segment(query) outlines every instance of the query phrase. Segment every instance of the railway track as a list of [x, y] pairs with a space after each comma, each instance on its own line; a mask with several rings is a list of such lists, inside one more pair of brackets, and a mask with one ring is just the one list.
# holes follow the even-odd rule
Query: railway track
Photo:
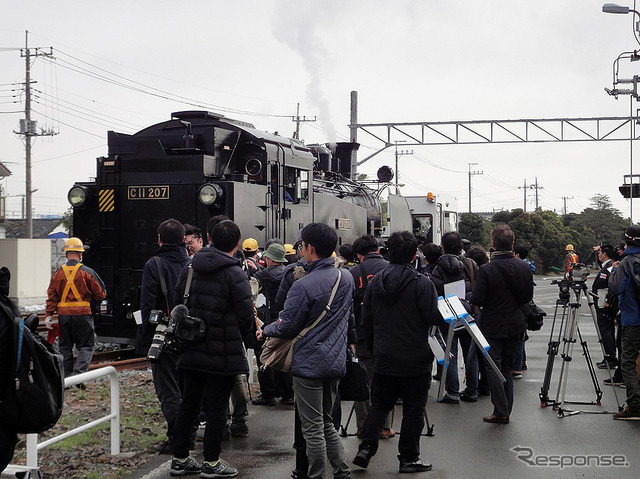
[[146, 369], [150, 364], [149, 360], [145, 357], [135, 357], [135, 350], [131, 348], [110, 351], [94, 352], [89, 370], [100, 368], [100, 367], [113, 366], [117, 371]]
[[[89, 370], [93, 370], [101, 367], [112, 366], [118, 371], [131, 370], [137, 370], [146, 369], [150, 364], [149, 360], [145, 358], [136, 357], [135, 352], [133, 348], [125, 348], [116, 350], [106, 351], [94, 352]], [[45, 313], [38, 313], [39, 322], [37, 332], [45, 335], [48, 331], [44, 322], [46, 315]]]

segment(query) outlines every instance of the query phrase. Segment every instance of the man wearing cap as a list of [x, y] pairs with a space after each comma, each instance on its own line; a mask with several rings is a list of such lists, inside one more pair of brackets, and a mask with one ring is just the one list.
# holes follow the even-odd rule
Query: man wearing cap
[[567, 256], [566, 254], [564, 262], [565, 277], [568, 278], [571, 276], [573, 269], [573, 264], [579, 262], [579, 256], [575, 253], [574, 248], [572, 244], [568, 244], [566, 247]]
[[619, 262], [614, 263], [614, 269], [609, 278], [609, 288], [619, 296], [619, 309], [621, 314], [622, 334], [622, 351], [620, 365], [626, 390], [627, 400], [624, 410], [614, 413], [613, 419], [640, 419], [640, 391], [636, 367], [636, 362], [640, 345], [640, 311], [639, 290], [640, 286], [636, 278], [640, 271], [640, 225], [631, 225], [622, 236], [626, 247]]
[[[82, 373], [87, 371], [92, 357], [94, 342], [94, 325], [91, 307], [91, 301], [99, 302], [105, 299], [106, 291], [104, 283], [94, 270], [82, 264], [82, 257], [84, 249], [82, 241], [78, 238], [72, 237], [67, 240], [64, 249], [67, 261], [61, 268], [54, 273], [47, 292], [48, 296], [46, 303], [46, 323], [51, 324], [53, 315], [57, 310], [61, 334], [59, 350], [63, 356], [64, 371], [66, 377]], [[73, 351], [74, 344], [78, 351], [77, 359], [74, 368]], [[83, 384], [77, 386], [83, 389]]]
[[[276, 243], [271, 243], [263, 254], [267, 267], [255, 273], [255, 277], [260, 284], [262, 292], [266, 299], [266, 304], [257, 310], [259, 317], [265, 326], [276, 320], [281, 309], [276, 307], [275, 300], [285, 268], [286, 260], [284, 246]], [[272, 406], [276, 404], [275, 397], [281, 397], [281, 404], [292, 405], [293, 401], [292, 377], [290, 373], [286, 373], [268, 368], [262, 368], [259, 359], [263, 342], [258, 342], [259, 346], [255, 352], [259, 367], [258, 378], [260, 385], [261, 395], [251, 402], [255, 405]]]
[[258, 245], [257, 241], [253, 238], [248, 238], [243, 241], [242, 248], [245, 258], [247, 267], [247, 271], [250, 277], [251, 277], [258, 271], [263, 268], [259, 264], [257, 260], [256, 256], [258, 249]]

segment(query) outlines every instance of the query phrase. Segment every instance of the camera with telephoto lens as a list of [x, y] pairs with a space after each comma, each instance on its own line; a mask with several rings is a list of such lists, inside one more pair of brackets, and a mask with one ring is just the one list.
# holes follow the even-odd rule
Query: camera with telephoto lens
[[148, 321], [156, 327], [152, 342], [148, 352], [147, 357], [150, 361], [155, 362], [159, 361], [162, 354], [165, 352], [176, 354], [180, 352], [184, 349], [182, 343], [175, 336], [175, 323], [171, 318], [166, 316], [161, 310], [152, 310]]

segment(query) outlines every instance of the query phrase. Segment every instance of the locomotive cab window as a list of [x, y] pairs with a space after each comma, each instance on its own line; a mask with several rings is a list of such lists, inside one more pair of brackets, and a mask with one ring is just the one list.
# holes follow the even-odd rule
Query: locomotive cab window
[[285, 167], [284, 190], [284, 198], [285, 202], [289, 202], [297, 204], [302, 203], [308, 203], [309, 183], [309, 173], [308, 171], [290, 167]]

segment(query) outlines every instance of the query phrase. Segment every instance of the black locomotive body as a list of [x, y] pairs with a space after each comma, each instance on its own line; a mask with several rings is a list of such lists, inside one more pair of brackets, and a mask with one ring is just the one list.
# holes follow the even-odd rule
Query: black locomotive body
[[[97, 158], [96, 181], [76, 183], [69, 193], [69, 200], [73, 207], [73, 235], [79, 237], [87, 246], [83, 262], [96, 270], [105, 282], [108, 294], [106, 303], [95, 317], [96, 331], [100, 340], [123, 343], [134, 342], [136, 326], [133, 313], [139, 309], [140, 286], [143, 266], [157, 249], [157, 228], [161, 222], [171, 217], [197, 226], [205, 232], [208, 218], [223, 213], [239, 224], [243, 238], [254, 237], [262, 248], [269, 238], [278, 237], [285, 243], [294, 243], [299, 229], [312, 222], [323, 222], [335, 228], [342, 244], [368, 233], [378, 235], [381, 231], [381, 207], [375, 191], [348, 178], [351, 151], [358, 145], [349, 143], [308, 147], [299, 141], [257, 130], [250, 124], [229, 119], [211, 112], [187, 111], [172, 114], [172, 119], [149, 127], [132, 135], [108, 132], [108, 156]], [[407, 207], [404, 215], [396, 214], [395, 230], [412, 228]]]

